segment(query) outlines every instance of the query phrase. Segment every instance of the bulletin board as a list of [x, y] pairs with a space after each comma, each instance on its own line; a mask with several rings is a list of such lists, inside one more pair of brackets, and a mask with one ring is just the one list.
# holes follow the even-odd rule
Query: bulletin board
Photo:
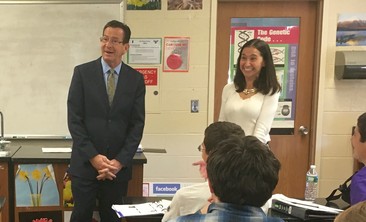
[[35, 3], [24, 1], [17, 4], [15, 0], [13, 4], [0, 3], [0, 28], [1, 32], [0, 39], [1, 44], [0, 57], [0, 110], [4, 116], [4, 126], [5, 136], [20, 135], [49, 136], [47, 135], [65, 136], [69, 135], [67, 124], [67, 95], [73, 72], [75, 66], [97, 58], [101, 55], [99, 45], [99, 38], [102, 34], [102, 29], [107, 22], [114, 19], [118, 20], [122, 19], [123, 6], [120, 1], [112, 0], [88, 1], [87, 0], [75, 2], [68, 0], [54, 2], [42, 3]]

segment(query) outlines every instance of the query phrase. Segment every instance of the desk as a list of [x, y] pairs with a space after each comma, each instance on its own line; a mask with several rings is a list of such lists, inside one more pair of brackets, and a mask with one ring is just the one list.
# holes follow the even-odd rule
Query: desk
[[[172, 197], [125, 197], [123, 200], [123, 204], [135, 204], [160, 201], [162, 199], [167, 199], [171, 201]], [[146, 216], [141, 216], [122, 218], [121, 221], [124, 222], [160, 222], [163, 216], [164, 215], [150, 215]], [[285, 214], [279, 212], [271, 209], [269, 209], [268, 212], [268, 216], [274, 217], [278, 217], [282, 219], [286, 222], [303, 222], [304, 220]], [[348, 207], [348, 204], [341, 200], [332, 201], [331, 203], [327, 203], [327, 201], [323, 198], [316, 198], [315, 203], [323, 205], [330, 207], [334, 207], [340, 209], [344, 209]], [[329, 222], [333, 221], [333, 219], [323, 220], [325, 219], [315, 219], [311, 220], [306, 220], [306, 222]]]
[[272, 209], [269, 209], [268, 212], [268, 216], [274, 217], [278, 217], [282, 219], [286, 222], [304, 222], [302, 221], [311, 222], [333, 222], [333, 219], [319, 219], [303, 220], [299, 218], [293, 217], [293, 216], [281, 213]]
[[[63, 198], [63, 178], [68, 167], [70, 161], [71, 153], [43, 153], [41, 147], [24, 146], [26, 147], [22, 147], [13, 155], [12, 160], [14, 168], [13, 171], [14, 178], [19, 164], [52, 164], [59, 196], [60, 202], [58, 206], [51, 206], [29, 207], [17, 207], [15, 202], [15, 200], [13, 204], [14, 208], [14, 221], [19, 222], [19, 213], [24, 212], [39, 212], [52, 211], [61, 212], [63, 218], [66, 211], [70, 212], [73, 209], [69, 207], [64, 207], [62, 202]], [[133, 176], [129, 183], [128, 196], [142, 196], [143, 172], [143, 164], [147, 163], [147, 159], [143, 153], [136, 153], [133, 160], [133, 166], [132, 170]], [[16, 192], [13, 199], [16, 200]]]
[[11, 157], [17, 152], [20, 147], [21, 146], [15, 146], [9, 145], [3, 150], [1, 151], [5, 151], [7, 152], [6, 156], [4, 156], [0, 157], [0, 196], [4, 198], [3, 200], [1, 212], [2, 212], [0, 217], [2, 222], [12, 221], [12, 207], [8, 207], [13, 205], [12, 201], [14, 196], [13, 182], [14, 184], [13, 171], [13, 167], [11, 163]]
[[[331, 222], [335, 220], [333, 219], [316, 219], [304, 220], [294, 217], [290, 215], [279, 212], [275, 210], [269, 209], [268, 211], [268, 215], [274, 217], [279, 217], [283, 219], [284, 221], [295, 222], [300, 222], [304, 221], [311, 222]], [[338, 209], [343, 209], [343, 210], [349, 207], [349, 204], [340, 199], [334, 201], [328, 202], [327, 202], [325, 198], [317, 198], [315, 201], [315, 203], [329, 207], [332, 207]]]

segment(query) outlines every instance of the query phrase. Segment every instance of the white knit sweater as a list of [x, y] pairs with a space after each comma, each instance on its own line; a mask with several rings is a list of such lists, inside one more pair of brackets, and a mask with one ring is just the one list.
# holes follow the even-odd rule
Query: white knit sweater
[[235, 123], [242, 127], [246, 135], [251, 135], [255, 136], [264, 143], [267, 143], [270, 139], [269, 132], [271, 128], [272, 124], [278, 105], [278, 101], [280, 94], [279, 92], [272, 95], [264, 95], [261, 93], [257, 93], [251, 97], [247, 99], [242, 99], [236, 91], [234, 83], [228, 83], [224, 88], [222, 94], [222, 100], [220, 112], [219, 121], [226, 121]]

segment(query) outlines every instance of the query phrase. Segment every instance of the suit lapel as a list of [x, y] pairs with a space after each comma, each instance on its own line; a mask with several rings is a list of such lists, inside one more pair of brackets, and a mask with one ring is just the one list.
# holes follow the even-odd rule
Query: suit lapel
[[[128, 76], [127, 70], [126, 67], [122, 61], [122, 64], [120, 72], [118, 76], [118, 83], [117, 81], [116, 91], [114, 96], [114, 100], [119, 101], [122, 96], [123, 92], [127, 89], [129, 81], [127, 80]], [[113, 102], [112, 105], [113, 107]]]

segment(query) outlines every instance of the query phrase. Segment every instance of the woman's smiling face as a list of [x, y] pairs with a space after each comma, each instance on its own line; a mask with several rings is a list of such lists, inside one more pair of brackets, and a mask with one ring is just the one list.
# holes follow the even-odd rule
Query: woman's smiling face
[[261, 70], [264, 66], [264, 62], [263, 58], [260, 53], [256, 48], [252, 47], [247, 47], [242, 50], [242, 52], [240, 60], [240, 69], [244, 75], [247, 81], [248, 80], [253, 80], [257, 79], [259, 75]]

